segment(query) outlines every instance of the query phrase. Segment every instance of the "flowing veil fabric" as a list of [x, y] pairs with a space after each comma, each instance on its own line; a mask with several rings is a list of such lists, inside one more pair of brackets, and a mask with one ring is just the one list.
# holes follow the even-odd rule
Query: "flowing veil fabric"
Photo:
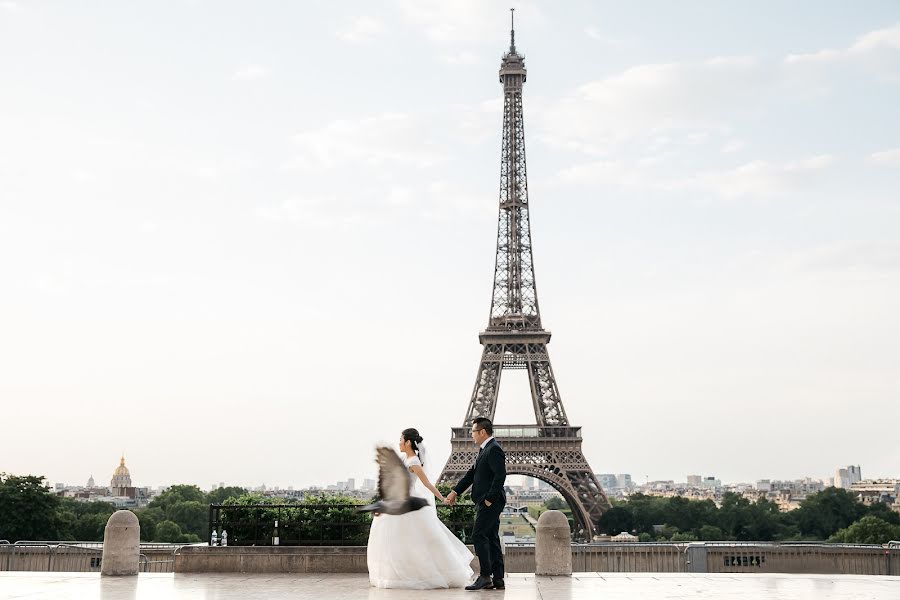
[[[371, 585], [382, 588], [425, 589], [463, 587], [471, 582], [473, 574], [470, 564], [474, 557], [467, 547], [454, 536], [438, 519], [434, 502], [434, 497], [414, 475], [415, 481], [412, 492], [417, 496], [430, 499], [429, 505], [419, 510], [402, 515], [381, 515], [373, 518], [367, 550], [367, 560]], [[403, 460], [409, 466], [421, 464], [421, 459], [415, 457]]]
[[[434, 477], [435, 475], [433, 466], [428, 458], [427, 448], [423, 442], [418, 443], [418, 457], [424, 472], [429, 481], [433, 482], [435, 481]], [[421, 485], [421, 482], [416, 477], [416, 483]]]

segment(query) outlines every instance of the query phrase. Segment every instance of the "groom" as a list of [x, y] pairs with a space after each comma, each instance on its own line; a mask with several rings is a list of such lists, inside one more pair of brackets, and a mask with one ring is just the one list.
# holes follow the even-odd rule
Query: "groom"
[[473, 420], [471, 435], [474, 442], [480, 449], [474, 465], [447, 496], [445, 500], [446, 504], [453, 505], [457, 497], [472, 485], [472, 498], [475, 504], [476, 515], [472, 538], [480, 565], [480, 574], [474, 583], [466, 587], [467, 590], [496, 589], [504, 589], [504, 565], [499, 536], [500, 516], [506, 504], [504, 485], [506, 476], [505, 453], [493, 436], [493, 427], [490, 420], [482, 416]]

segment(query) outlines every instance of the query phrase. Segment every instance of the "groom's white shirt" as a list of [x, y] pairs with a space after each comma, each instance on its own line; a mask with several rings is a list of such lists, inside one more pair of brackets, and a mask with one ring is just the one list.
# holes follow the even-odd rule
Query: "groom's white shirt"
[[480, 448], [483, 449], [484, 449], [489, 442], [494, 439], [494, 436], [491, 436], [481, 444]]

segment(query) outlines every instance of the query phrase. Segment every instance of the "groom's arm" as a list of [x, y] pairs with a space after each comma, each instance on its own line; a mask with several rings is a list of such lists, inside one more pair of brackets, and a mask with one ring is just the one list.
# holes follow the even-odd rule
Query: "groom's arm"
[[506, 474], [505, 459], [505, 454], [502, 449], [496, 446], [493, 450], [486, 458], [492, 474], [492, 479], [491, 484], [485, 497], [491, 504], [503, 501], [503, 490], [505, 483]]
[[454, 492], [456, 492], [457, 496], [461, 496], [471, 485], [474, 479], [474, 466], [472, 466], [463, 477], [453, 489]]

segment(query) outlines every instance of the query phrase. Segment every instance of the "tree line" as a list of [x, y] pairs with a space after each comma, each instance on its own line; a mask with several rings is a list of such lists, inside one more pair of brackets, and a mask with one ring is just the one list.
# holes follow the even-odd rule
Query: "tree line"
[[[900, 539], [900, 515], [881, 502], [866, 506], [844, 489], [828, 488], [805, 498], [797, 509], [783, 514], [774, 502], [763, 499], [753, 502], [737, 494], [725, 493], [719, 507], [711, 500], [691, 500], [679, 497], [667, 498], [634, 494], [625, 502], [616, 502], [599, 520], [598, 531], [612, 535], [625, 531], [638, 535], [641, 541], [819, 541], [880, 544]], [[58, 540], [101, 541], [108, 518], [117, 509], [106, 502], [85, 502], [58, 496], [49, 489], [43, 477], [0, 474], [0, 540]], [[195, 485], [173, 485], [143, 508], [133, 509], [140, 522], [142, 542], [196, 543], [208, 540], [209, 504], [253, 505], [271, 503], [312, 503], [344, 505], [355, 503], [360, 500], [337, 497], [308, 497], [303, 500], [276, 500], [251, 493], [240, 487], [229, 487], [203, 492]], [[439, 517], [462, 539], [469, 532], [465, 524], [474, 521], [474, 510], [465, 496], [456, 507], [438, 506]], [[562, 500], [553, 498], [546, 507], [567, 510]], [[368, 515], [361, 514], [356, 518], [367, 522]], [[450, 486], [440, 486], [445, 495]]]
[[[0, 539], [12, 542], [24, 540], [87, 541], [102, 541], [105, 527], [110, 515], [118, 509], [107, 502], [98, 501], [88, 502], [58, 496], [50, 490], [42, 476], [19, 476], [0, 473]], [[247, 490], [237, 487], [225, 487], [206, 493], [194, 485], [175, 485], [155, 498], [145, 507], [133, 510], [140, 522], [141, 541], [189, 543], [205, 541], [208, 528], [208, 505], [221, 503], [228, 499], [246, 494]]]
[[891, 540], [900, 540], [900, 515], [881, 502], [864, 506], [847, 490], [831, 487], [808, 496], [796, 510], [781, 512], [777, 504], [764, 498], [753, 502], [738, 494], [726, 492], [719, 507], [711, 500], [692, 500], [681, 497], [668, 498], [635, 494], [624, 502], [615, 502], [612, 508], [603, 514], [598, 523], [600, 532], [615, 535], [623, 531], [638, 535], [641, 541], [816, 541], [883, 544]]
[[[248, 506], [271, 504], [295, 504], [301, 509], [312, 504], [333, 505], [334, 510], [315, 514], [317, 518], [327, 521], [334, 515], [340, 515], [342, 521], [351, 521], [359, 525], [351, 542], [365, 543], [371, 516], [367, 513], [357, 513], [351, 508], [361, 500], [340, 496], [308, 496], [301, 500], [268, 498], [239, 487], [226, 487], [203, 493], [196, 485], [174, 485], [151, 500], [147, 507], [131, 509], [139, 519], [141, 542], [193, 543], [204, 542], [209, 539], [209, 504]], [[102, 541], [106, 523], [116, 507], [101, 501], [86, 502], [58, 496], [51, 491], [41, 476], [19, 476], [0, 473], [0, 540]], [[474, 511], [467, 493], [455, 507], [438, 506], [438, 516], [459, 536], [464, 538], [469, 528], [462, 525], [474, 521]], [[440, 485], [440, 489], [446, 496], [450, 486]], [[265, 512], [259, 512], [264, 519], [268, 516]]]

